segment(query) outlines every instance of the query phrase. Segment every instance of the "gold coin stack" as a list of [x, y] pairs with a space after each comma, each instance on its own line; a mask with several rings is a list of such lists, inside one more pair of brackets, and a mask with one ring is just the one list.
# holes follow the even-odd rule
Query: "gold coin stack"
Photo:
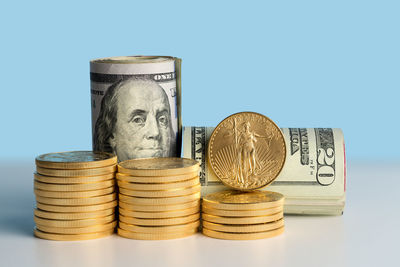
[[52, 153], [41, 155], [36, 158], [36, 172], [34, 176], [34, 191], [37, 203], [34, 212], [34, 220], [36, 224], [34, 231], [35, 236], [43, 239], [69, 241], [93, 239], [111, 235], [114, 231], [116, 226], [115, 209], [117, 203], [115, 189], [115, 177], [117, 157], [109, 153], [86, 151], [68, 152]]
[[199, 162], [190, 159], [178, 158], [150, 158], [148, 159], [135, 159], [122, 162], [118, 165], [117, 179], [119, 190], [119, 223], [118, 234], [126, 238], [148, 240], [158, 240], [180, 238], [188, 236], [197, 232], [200, 224], [200, 186], [198, 174], [199, 170]]
[[234, 240], [244, 240], [259, 239], [276, 236], [284, 232], [283, 208], [284, 196], [278, 193], [266, 191], [259, 191], [247, 192], [231, 190], [224, 191], [213, 193], [203, 197], [202, 208], [202, 214], [203, 226], [202, 230], [203, 234], [214, 238]]

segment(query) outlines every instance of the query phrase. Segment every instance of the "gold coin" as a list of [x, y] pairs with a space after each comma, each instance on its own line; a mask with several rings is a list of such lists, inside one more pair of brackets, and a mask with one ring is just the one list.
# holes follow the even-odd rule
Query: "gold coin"
[[168, 190], [146, 191], [139, 191], [131, 190], [119, 187], [119, 191], [120, 193], [127, 196], [131, 196], [147, 198], [149, 197], [154, 198], [176, 197], [190, 195], [188, 194], [193, 194], [201, 191], [201, 187], [199, 183], [198, 185], [191, 187], [175, 189], [175, 190], [172, 189]]
[[46, 197], [36, 196], [36, 201], [43, 204], [53, 205], [66, 206], [80, 206], [91, 205], [104, 204], [108, 202], [112, 201], [116, 199], [116, 195], [115, 193], [107, 195], [94, 197], [83, 198], [67, 199], [48, 198]]
[[286, 148], [283, 134], [279, 127], [271, 120], [265, 116], [254, 112], [241, 112], [232, 115], [220, 122], [211, 135], [208, 146], [208, 158], [212, 169], [216, 175], [225, 185], [238, 190], [250, 190], [259, 189], [268, 185], [279, 175], [284, 165], [286, 157]]
[[198, 176], [199, 175], [198, 171], [194, 172], [193, 172], [180, 175], [166, 176], [133, 176], [121, 173], [116, 173], [116, 178], [117, 176], [118, 181], [128, 182], [139, 183], [143, 183], [148, 184], [152, 183], [161, 184], [173, 182], [180, 182], [188, 180]]
[[103, 210], [90, 212], [84, 212], [80, 213], [78, 212], [67, 213], [59, 212], [50, 212], [37, 209], [34, 209], [34, 215], [38, 217], [47, 219], [64, 220], [72, 220], [89, 219], [93, 218], [104, 217], [115, 213], [115, 209], [113, 208]]
[[58, 205], [44, 204], [37, 202], [36, 205], [38, 209], [51, 212], [70, 213], [75, 212], [73, 213], [82, 212], [92, 212], [104, 210], [116, 207], [117, 205], [117, 200], [114, 200], [109, 202], [101, 204], [92, 205], [80, 206], [70, 206], [62, 205], [64, 206]]
[[203, 206], [209, 209], [239, 210], [248, 210], [265, 209], [282, 206], [284, 201], [284, 196], [279, 193], [267, 191], [262, 191], [244, 192], [232, 190], [226, 190], [209, 194], [203, 197]]
[[181, 210], [193, 208], [195, 207], [198, 208], [200, 207], [200, 199], [192, 201], [178, 204], [166, 205], [152, 205], [130, 204], [119, 201], [119, 207], [123, 209], [131, 211], [152, 212], [163, 212]]
[[241, 217], [228, 217], [218, 216], [207, 214], [203, 212], [202, 215], [202, 219], [205, 221], [222, 224], [257, 224], [271, 222], [276, 221], [283, 218], [283, 212], [281, 212], [271, 215], [267, 216], [263, 216]]
[[115, 228], [117, 224], [117, 221], [112, 221], [112, 222], [105, 224], [100, 224], [91, 226], [83, 227], [72, 227], [68, 228], [62, 227], [52, 227], [40, 225], [36, 225], [36, 228], [41, 231], [48, 233], [59, 234], [86, 234], [90, 233], [103, 232], [109, 230], [111, 230]]
[[41, 155], [37, 157], [35, 161], [37, 166], [46, 168], [57, 169], [82, 169], [104, 167], [104, 166], [115, 165], [117, 164], [117, 157], [110, 153], [95, 151], [69, 151], [71, 152], [66, 152], [50, 153]]
[[132, 232], [143, 233], [154, 233], [152, 234], [160, 233], [158, 234], [167, 233], [180, 232], [184, 232], [197, 229], [200, 225], [200, 221], [198, 220], [193, 222], [185, 224], [166, 226], [140, 226], [131, 224], [127, 224], [123, 222], [119, 222], [119, 227], [124, 230]]
[[109, 180], [113, 180], [115, 177], [115, 173], [113, 173], [97, 176], [75, 177], [57, 177], [41, 175], [37, 173], [34, 173], [34, 176], [35, 180], [41, 182], [51, 184], [80, 184], [98, 182]]
[[63, 220], [45, 219], [34, 216], [34, 220], [37, 225], [39, 225], [49, 227], [58, 227], [62, 228], [71, 227], [84, 227], [96, 225], [101, 224], [105, 224], [114, 221], [115, 217], [115, 215], [113, 214], [108, 216], [90, 219], [74, 220]]
[[247, 233], [229, 233], [210, 230], [204, 227], [203, 227], [202, 231], [204, 235], [211, 237], [220, 239], [235, 240], [251, 240], [267, 238], [273, 237], [282, 234], [284, 231], [284, 226], [281, 227], [277, 229], [263, 232]]
[[173, 218], [153, 219], [145, 219], [130, 217], [128, 217], [120, 215], [119, 218], [120, 221], [128, 224], [132, 224], [144, 226], [162, 226], [173, 225], [189, 223], [200, 219], [200, 213], [196, 213], [198, 214], [193, 214], [188, 216], [178, 217]]
[[61, 184], [51, 184], [34, 181], [34, 188], [47, 191], [69, 191], [73, 192], [80, 191], [86, 191], [102, 189], [114, 186], [115, 184], [115, 180], [108, 180], [104, 181], [91, 183], [79, 184], [67, 184], [69, 185]]
[[40, 174], [49, 176], [66, 177], [72, 177], [91, 176], [95, 176], [104, 175], [112, 173], [115, 173], [117, 167], [114, 165], [111, 166], [103, 167], [87, 169], [63, 169], [65, 170], [57, 169], [53, 169], [45, 168], [37, 166], [36, 171]]
[[160, 190], [167, 190], [180, 188], [184, 188], [194, 186], [199, 184], [199, 177], [197, 176], [193, 178], [182, 182], [175, 182], [159, 184], [151, 183], [143, 184], [145, 183], [134, 183], [122, 181], [118, 181], [118, 187], [123, 188], [131, 190], [149, 191]]
[[123, 161], [118, 164], [118, 172], [135, 176], [166, 176], [179, 175], [196, 172], [199, 170], [199, 162], [192, 159], [182, 158], [175, 158], [157, 158], [135, 159]]
[[147, 212], [128, 210], [124, 209], [120, 207], [119, 209], [119, 213], [124, 216], [140, 218], [155, 218], [153, 219], [162, 218], [169, 218], [185, 216], [194, 214], [200, 212], [200, 208], [201, 207], [197, 206], [192, 208], [186, 209], [168, 211], [156, 212]]
[[139, 233], [127, 231], [120, 228], [118, 228], [117, 234], [121, 236], [126, 238], [144, 240], [163, 240], [181, 238], [189, 236], [195, 234], [198, 230], [196, 229], [190, 230], [186, 232], [182, 232], [164, 233], [155, 234], [145, 233]]
[[281, 227], [284, 226], [284, 221], [285, 220], [281, 219], [280, 220], [268, 223], [259, 224], [239, 225], [216, 224], [211, 222], [203, 221], [203, 227], [207, 228], [207, 229], [221, 232], [240, 233], [245, 233], [260, 232], [273, 230]]
[[64, 241], [71, 241], [86, 240], [99, 238], [108, 236], [113, 234], [114, 233], [114, 229], [101, 232], [86, 234], [54, 234], [48, 233], [35, 229], [34, 230], [34, 235], [39, 238], [51, 240]]
[[35, 189], [34, 190], [35, 195], [52, 198], [78, 198], [89, 197], [100, 196], [108, 194], [115, 192], [115, 188], [114, 186], [106, 188], [97, 190], [83, 191], [71, 192], [51, 191], [50, 191]]
[[189, 202], [200, 199], [200, 192], [189, 195], [174, 197], [156, 198], [134, 197], [127, 196], [122, 194], [119, 194], [119, 198], [120, 202], [123, 202], [128, 204], [143, 205], [162, 205], [179, 204]]
[[203, 205], [202, 208], [202, 212], [209, 214], [218, 216], [237, 217], [266, 216], [274, 214], [283, 211], [283, 206], [279, 206], [277, 207], [267, 209], [251, 210], [237, 210], [235, 211], [231, 210], [209, 209]]

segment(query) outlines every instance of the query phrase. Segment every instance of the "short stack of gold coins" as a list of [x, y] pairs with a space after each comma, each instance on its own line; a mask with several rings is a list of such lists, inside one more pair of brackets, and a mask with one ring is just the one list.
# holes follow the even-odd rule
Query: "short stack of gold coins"
[[36, 158], [36, 173], [34, 173], [34, 191], [37, 203], [34, 212], [34, 220], [36, 224], [34, 231], [35, 236], [45, 239], [68, 241], [93, 239], [110, 235], [114, 232], [116, 226], [115, 209], [117, 203], [115, 189], [115, 178], [117, 157], [109, 153], [86, 151], [74, 151], [70, 152], [51, 153], [41, 155]]
[[202, 233], [210, 237], [233, 240], [244, 240], [259, 239], [271, 237], [281, 234], [284, 230], [283, 210], [284, 198], [282, 194], [268, 191], [259, 191], [247, 192], [231, 190], [224, 191], [213, 193], [203, 197], [202, 208], [202, 216], [203, 224]]
[[150, 158], [148, 159], [136, 159], [124, 161], [118, 164], [118, 168], [117, 179], [119, 191], [119, 223], [118, 234], [126, 238], [148, 240], [157, 240], [181, 238], [191, 235], [197, 232], [200, 224], [200, 191], [201, 189], [198, 176], [199, 170], [199, 163], [191, 159], [177, 158]]

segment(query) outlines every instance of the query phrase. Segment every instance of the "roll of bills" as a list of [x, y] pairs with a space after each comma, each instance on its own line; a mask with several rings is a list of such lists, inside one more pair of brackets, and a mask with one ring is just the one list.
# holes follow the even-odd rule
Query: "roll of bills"
[[180, 77], [181, 59], [173, 57], [159, 56], [128, 56], [126, 57], [115, 57], [91, 60], [90, 65], [92, 122], [93, 150], [116, 153], [119, 161], [136, 158], [163, 157], [179, 156], [181, 151], [181, 88]]
[[[287, 156], [285, 164], [280, 174], [272, 184], [262, 189], [281, 193], [285, 195], [285, 213], [302, 214], [316, 214], [335, 215], [342, 214], [345, 202], [345, 190], [346, 172], [344, 139], [341, 129], [331, 128], [282, 128], [286, 144]], [[227, 189], [216, 176], [208, 165], [207, 150], [208, 142], [214, 127], [184, 127], [183, 136], [183, 157], [199, 160], [201, 166], [200, 179], [203, 196], [210, 193]]]

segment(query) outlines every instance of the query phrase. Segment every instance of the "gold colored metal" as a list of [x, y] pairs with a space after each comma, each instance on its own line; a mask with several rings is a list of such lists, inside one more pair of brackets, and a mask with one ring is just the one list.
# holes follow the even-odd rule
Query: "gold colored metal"
[[44, 232], [37, 229], [34, 229], [34, 235], [39, 238], [51, 240], [64, 241], [73, 241], [84, 240], [95, 239], [108, 236], [113, 234], [114, 233], [114, 229], [101, 232], [86, 234], [53, 234]]
[[38, 181], [34, 181], [34, 188], [47, 191], [61, 191], [59, 192], [66, 191], [72, 192], [81, 191], [86, 191], [102, 189], [114, 186], [115, 184], [115, 180], [107, 180], [105, 181], [97, 182], [81, 184], [53, 184], [43, 183]]
[[200, 172], [197, 171], [193, 172], [180, 175], [164, 176], [133, 176], [126, 174], [120, 173], [116, 173], [117, 180], [119, 181], [128, 182], [138, 183], [151, 184], [149, 183], [161, 184], [173, 182], [182, 182], [191, 179], [195, 177], [198, 177], [199, 173]]
[[121, 194], [119, 194], [119, 201], [127, 204], [142, 205], [172, 205], [195, 201], [200, 199], [200, 192], [196, 193], [190, 195], [174, 197], [158, 198], [152, 198], [136, 197], [132, 197]]
[[241, 217], [262, 216], [268, 216], [283, 211], [283, 206], [280, 206], [267, 209], [251, 210], [230, 210], [212, 209], [206, 208], [203, 204], [202, 208], [202, 212], [212, 215], [218, 216], [237, 217]]
[[135, 183], [120, 181], [118, 181], [118, 187], [123, 188], [131, 190], [149, 191], [162, 190], [167, 190], [180, 188], [184, 188], [194, 186], [199, 184], [199, 177], [197, 176], [193, 178], [185, 181], [179, 182], [173, 182], [160, 184], [152, 183]]
[[77, 212], [93, 212], [100, 211], [112, 208], [115, 208], [117, 205], [117, 200], [114, 200], [109, 202], [101, 204], [90, 205], [82, 206], [70, 206], [60, 205], [44, 204], [37, 202], [36, 205], [38, 209], [50, 212], [68, 213]]
[[181, 188], [165, 190], [147, 191], [141, 191], [131, 190], [120, 187], [119, 190], [120, 194], [127, 195], [125, 196], [130, 196], [148, 198], [156, 198], [175, 197], [184, 196], [196, 193], [201, 191], [201, 186], [199, 183], [195, 186], [185, 188]]
[[268, 223], [259, 224], [239, 225], [237, 225], [217, 224], [205, 221], [202, 222], [204, 228], [211, 230], [223, 232], [238, 233], [244, 233], [261, 232], [273, 230], [281, 227], [284, 226], [284, 221], [285, 220], [281, 219], [280, 220]]
[[120, 228], [119, 227], [117, 232], [120, 236], [131, 239], [148, 240], [161, 240], [174, 239], [186, 237], [195, 234], [199, 230], [195, 229], [185, 232], [163, 233], [154, 234], [146, 233], [140, 233], [127, 231]]
[[178, 217], [173, 218], [153, 219], [144, 219], [140, 218], [128, 217], [120, 215], [119, 217], [119, 221], [129, 224], [132, 224], [144, 226], [160, 226], [175, 225], [189, 223], [193, 222], [200, 219], [200, 213], [196, 213], [198, 214], [193, 214], [188, 216]]
[[79, 227], [86, 227], [95, 225], [104, 224], [112, 222], [115, 218], [114, 214], [104, 217], [90, 219], [74, 220], [61, 220], [45, 219], [34, 216], [34, 220], [37, 225], [39, 225], [47, 227], [58, 227], [62, 228]]
[[66, 206], [82, 206], [91, 205], [104, 204], [108, 202], [112, 201], [116, 199], [116, 194], [114, 193], [109, 195], [94, 197], [82, 198], [68, 199], [46, 198], [47, 197], [36, 196], [36, 201], [43, 204], [53, 205]]
[[204, 227], [203, 227], [202, 231], [204, 235], [211, 237], [220, 239], [235, 240], [251, 240], [268, 238], [276, 236], [282, 234], [284, 231], [284, 226], [281, 227], [277, 229], [263, 232], [249, 233], [228, 233], [210, 230]]
[[115, 173], [113, 173], [97, 176], [75, 177], [57, 177], [41, 175], [37, 173], [34, 173], [34, 176], [35, 180], [40, 182], [52, 184], [79, 184], [88, 183], [99, 182], [109, 180], [111, 180], [115, 178]]
[[34, 191], [35, 195], [44, 197], [55, 198], [78, 198], [91, 197], [100, 196], [113, 193], [115, 192], [115, 188], [116, 187], [112, 186], [107, 188], [95, 190], [85, 191], [70, 191], [66, 192], [54, 191], [49, 191], [37, 189], [34, 189]]
[[119, 222], [119, 227], [124, 230], [132, 232], [143, 233], [161, 234], [165, 233], [184, 232], [197, 229], [200, 225], [200, 221], [198, 220], [193, 222], [185, 224], [166, 226], [140, 226], [131, 224], [127, 224], [123, 222]]
[[213, 132], [210, 138], [208, 148], [208, 157], [212, 169], [218, 178], [226, 185], [234, 189], [247, 191], [262, 188], [273, 182], [281, 171], [284, 165], [286, 156], [286, 149], [284, 137], [279, 127], [271, 120], [265, 116], [254, 112], [240, 112], [232, 115], [220, 122]]
[[85, 169], [55, 169], [45, 168], [37, 166], [36, 171], [40, 174], [49, 176], [64, 177], [72, 177], [91, 176], [95, 176], [104, 175], [112, 173], [114, 173], [117, 169], [116, 165], [112, 165], [112, 166], [101, 167], [97, 168]]
[[152, 205], [134, 204], [130, 204], [119, 201], [119, 207], [125, 210], [143, 212], [164, 212], [180, 210], [188, 209], [193, 208], [200, 208], [200, 199], [199, 199], [192, 201], [178, 204], [164, 205]]
[[48, 233], [59, 234], [86, 234], [99, 232], [103, 232], [109, 230], [111, 230], [115, 228], [117, 224], [117, 221], [115, 221], [105, 224], [100, 224], [91, 226], [83, 227], [72, 227], [68, 228], [64, 227], [51, 227], [40, 225], [36, 225], [36, 228], [41, 231]]
[[202, 215], [202, 219], [205, 221], [221, 224], [253, 224], [267, 223], [279, 220], [283, 218], [283, 212], [279, 212], [275, 214], [267, 216], [263, 216], [241, 217], [228, 217], [218, 216], [207, 214], [203, 212]]
[[118, 164], [118, 172], [130, 175], [137, 176], [165, 176], [180, 175], [195, 172], [199, 170], [199, 162], [192, 159], [180, 158], [175, 158], [157, 158], [135, 159], [123, 161]]
[[73, 220], [90, 219], [108, 216], [115, 213], [115, 209], [113, 208], [103, 210], [90, 212], [72, 212], [68, 213], [60, 212], [50, 212], [37, 209], [34, 209], [34, 215], [38, 217], [46, 219], [63, 220]]
[[155, 218], [153, 219], [169, 218], [185, 216], [194, 214], [200, 212], [200, 208], [199, 206], [187, 209], [185, 209], [168, 211], [154, 212], [147, 212], [137, 211], [127, 210], [120, 207], [119, 209], [119, 213], [124, 216], [140, 218]]
[[231, 190], [226, 190], [209, 194], [203, 197], [203, 206], [209, 209], [239, 210], [251, 210], [266, 209], [270, 208], [283, 206], [284, 200], [284, 196], [279, 193], [268, 191], [259, 191], [247, 192]]
[[110, 153], [95, 151], [69, 151], [71, 152], [66, 152], [50, 153], [41, 155], [37, 157], [35, 161], [37, 166], [46, 168], [57, 169], [82, 169], [103, 167], [117, 164], [117, 157]]

